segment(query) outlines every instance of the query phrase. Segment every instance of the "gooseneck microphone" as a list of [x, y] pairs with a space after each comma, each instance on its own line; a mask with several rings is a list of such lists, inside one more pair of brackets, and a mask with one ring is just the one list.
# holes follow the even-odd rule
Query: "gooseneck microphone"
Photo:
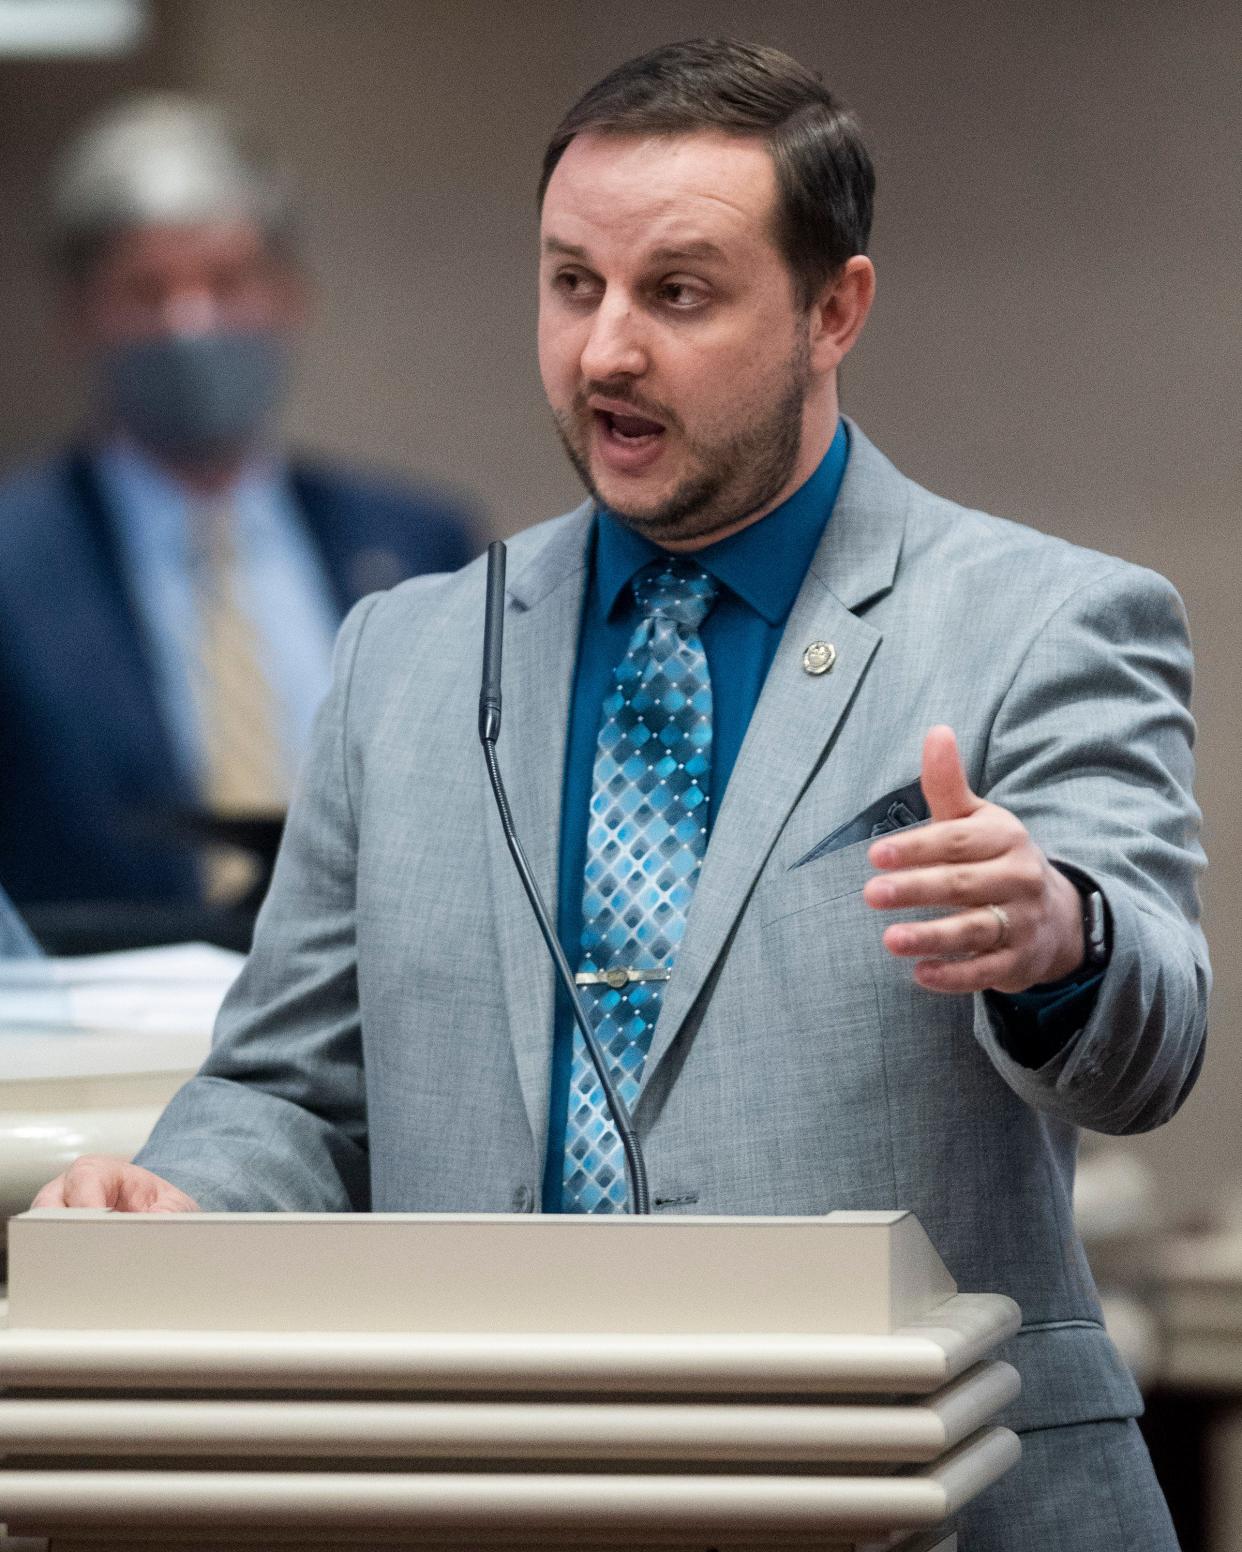
[[638, 1216], [651, 1213], [645, 1164], [629, 1113], [616, 1089], [604, 1055], [515, 830], [494, 747], [500, 731], [503, 624], [505, 593], [506, 545], [497, 540], [488, 547], [483, 664], [478, 716], [479, 735], [505, 839], [546, 945], [553, 960], [599, 1082], [624, 1151], [632, 1212]]

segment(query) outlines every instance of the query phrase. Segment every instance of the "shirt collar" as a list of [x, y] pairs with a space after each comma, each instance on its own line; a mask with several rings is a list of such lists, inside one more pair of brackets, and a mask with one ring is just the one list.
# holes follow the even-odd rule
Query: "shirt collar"
[[[139, 558], [158, 551], [181, 557], [181, 563], [186, 565], [194, 544], [192, 519], [196, 511], [216, 504], [210, 499], [197, 496], [129, 439], [116, 435], [95, 453], [95, 468], [114, 517], [130, 550]], [[278, 454], [257, 454], [245, 464], [232, 488], [216, 500], [229, 503], [240, 532], [267, 533], [277, 513], [288, 509], [287, 472]]]
[[[99, 447], [95, 455], [95, 465], [108, 484], [130, 493], [138, 493], [180, 515], [193, 506], [211, 504], [210, 498], [200, 497], [163, 467], [130, 438], [115, 434]], [[263, 450], [252, 455], [242, 466], [234, 483], [220, 499], [234, 503], [243, 502], [276, 488], [287, 475], [285, 464], [277, 453]]]
[[[696, 553], [691, 557], [771, 625], [781, 625], [788, 616], [835, 503], [848, 458], [848, 435], [841, 421], [821, 463], [803, 485], [763, 519]], [[611, 617], [638, 570], [667, 553], [601, 507], [596, 519], [595, 582], [597, 603], [603, 618]]]

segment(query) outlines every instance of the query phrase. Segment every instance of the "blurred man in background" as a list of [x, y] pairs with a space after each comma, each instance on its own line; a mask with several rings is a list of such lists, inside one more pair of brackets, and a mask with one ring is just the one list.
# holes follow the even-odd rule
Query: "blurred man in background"
[[472, 552], [464, 515], [439, 494], [379, 483], [283, 454], [275, 432], [293, 351], [307, 312], [306, 286], [297, 259], [295, 216], [285, 184], [216, 109], [175, 95], [125, 101], [88, 126], [62, 157], [51, 188], [52, 235], [68, 334], [88, 374], [94, 414], [80, 444], [0, 486], [0, 872], [18, 903], [103, 900], [229, 901], [253, 883], [247, 860], [223, 848], [194, 853], [170, 816], [194, 812], [209, 817], [281, 813], [316, 704], [328, 684], [333, 637], [344, 612], [359, 596], [420, 572], [456, 569]]

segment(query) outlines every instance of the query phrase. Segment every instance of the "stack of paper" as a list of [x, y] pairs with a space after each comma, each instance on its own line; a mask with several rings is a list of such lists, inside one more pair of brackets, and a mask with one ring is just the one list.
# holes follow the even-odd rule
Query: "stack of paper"
[[75, 958], [0, 961], [0, 1032], [17, 1029], [26, 1034], [43, 1033], [210, 1034], [219, 1006], [244, 961], [241, 954], [198, 943]]

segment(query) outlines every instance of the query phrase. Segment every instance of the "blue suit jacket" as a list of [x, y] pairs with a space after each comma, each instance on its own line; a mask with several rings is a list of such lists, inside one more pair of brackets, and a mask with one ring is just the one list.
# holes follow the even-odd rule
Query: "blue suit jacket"
[[[0, 491], [0, 877], [18, 903], [108, 899], [154, 901], [192, 900], [198, 890], [185, 843], [153, 833], [151, 816], [194, 801], [179, 771], [157, 702], [146, 642], [120, 566], [114, 524], [87, 454], [74, 452], [12, 477]], [[457, 569], [474, 549], [462, 512], [436, 493], [356, 477], [325, 465], [293, 464], [291, 487], [343, 614], [360, 596], [412, 575]]]

